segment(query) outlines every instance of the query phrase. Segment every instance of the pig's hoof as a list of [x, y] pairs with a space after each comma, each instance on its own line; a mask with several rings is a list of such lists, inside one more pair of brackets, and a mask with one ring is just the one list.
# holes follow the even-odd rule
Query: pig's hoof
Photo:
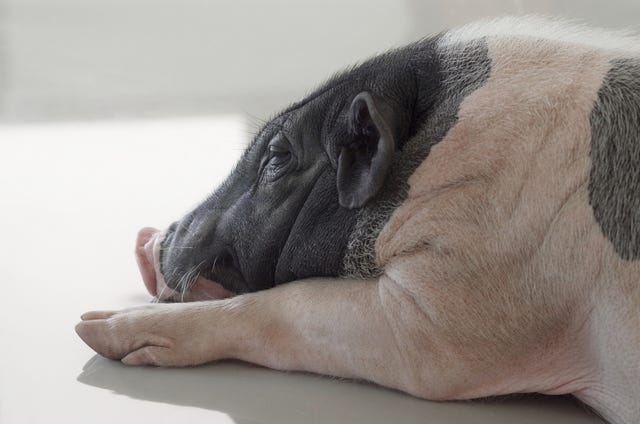
[[119, 311], [95, 311], [82, 314], [82, 321], [76, 327], [76, 332], [96, 352], [110, 359], [119, 360], [128, 365], [183, 366], [200, 364], [216, 359], [210, 345], [211, 341], [202, 327], [202, 322], [206, 318], [195, 308], [190, 308], [186, 305], [151, 305]]

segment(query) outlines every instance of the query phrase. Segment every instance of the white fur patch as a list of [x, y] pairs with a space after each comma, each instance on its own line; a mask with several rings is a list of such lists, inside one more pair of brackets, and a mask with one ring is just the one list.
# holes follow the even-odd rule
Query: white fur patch
[[596, 28], [591, 28], [574, 21], [569, 21], [562, 19], [535, 16], [517, 17], [512, 16], [499, 18], [481, 20], [447, 32], [441, 40], [439, 45], [442, 49], [455, 44], [469, 42], [483, 37], [494, 38], [536, 38], [589, 46], [594, 48], [625, 52], [640, 53], [640, 36], [631, 30], [621, 30], [615, 31]]

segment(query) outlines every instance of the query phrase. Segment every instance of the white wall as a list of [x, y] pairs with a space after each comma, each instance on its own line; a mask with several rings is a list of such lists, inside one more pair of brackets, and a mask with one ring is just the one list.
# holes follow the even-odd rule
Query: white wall
[[477, 1], [449, 0], [327, 0], [317, 1], [281, 0], [0, 0], [0, 121], [65, 119], [224, 113], [244, 113], [263, 118], [311, 89], [333, 72], [369, 55], [483, 16], [537, 12], [584, 19], [594, 24], [613, 28], [640, 23], [640, 1], [636, 0], [499, 0]]

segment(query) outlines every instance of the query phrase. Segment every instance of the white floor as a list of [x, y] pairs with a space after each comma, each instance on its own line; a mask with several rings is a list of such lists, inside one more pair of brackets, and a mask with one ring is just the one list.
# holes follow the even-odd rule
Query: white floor
[[205, 196], [228, 171], [240, 152], [248, 131], [242, 117], [231, 115], [209, 119], [20, 125], [0, 126], [0, 284], [4, 301], [0, 307], [0, 423], [125, 423], [143, 420], [155, 423], [385, 423], [595, 423], [600, 421], [569, 399], [555, 398], [439, 403], [428, 402], [372, 385], [296, 373], [283, 373], [232, 362], [187, 369], [130, 368], [95, 355], [73, 332], [81, 312], [98, 308], [120, 308], [149, 302], [133, 259], [133, 243], [137, 228], [148, 225], [163, 227]]

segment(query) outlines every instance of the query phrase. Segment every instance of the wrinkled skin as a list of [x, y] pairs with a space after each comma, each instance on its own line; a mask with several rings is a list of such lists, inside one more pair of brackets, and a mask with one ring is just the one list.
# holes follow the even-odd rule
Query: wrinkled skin
[[[138, 259], [148, 290], [163, 300], [192, 300], [221, 298], [266, 289], [282, 283], [310, 277], [336, 277], [344, 274], [343, 262], [358, 210], [371, 201], [384, 186], [396, 151], [415, 130], [419, 123], [413, 119], [423, 117], [435, 99], [429, 96], [439, 82], [435, 77], [426, 80], [422, 91], [416, 91], [415, 81], [407, 71], [404, 77], [391, 79], [379, 69], [390, 66], [391, 57], [406, 53], [392, 52], [389, 58], [382, 57], [362, 66], [356, 74], [350, 73], [336, 77], [312, 95], [281, 113], [263, 127], [228, 178], [208, 199], [161, 234], [145, 228], [137, 238]], [[404, 182], [394, 182], [398, 192], [402, 192]], [[431, 63], [424, 69], [435, 69]]]

